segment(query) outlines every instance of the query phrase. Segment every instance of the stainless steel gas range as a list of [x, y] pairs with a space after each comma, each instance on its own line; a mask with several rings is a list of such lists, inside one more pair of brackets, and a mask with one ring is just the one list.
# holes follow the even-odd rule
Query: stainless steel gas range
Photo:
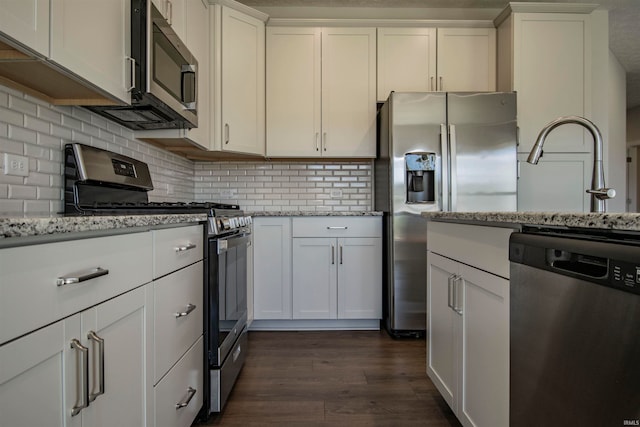
[[148, 202], [148, 192], [154, 189], [147, 164], [127, 156], [80, 144], [66, 144], [65, 149], [65, 188], [64, 197], [65, 215], [126, 215], [149, 214], [179, 214], [198, 213], [207, 215], [207, 225], [203, 239], [205, 243], [204, 311], [204, 333], [205, 353], [203, 357], [205, 377], [204, 404], [201, 414], [205, 419], [212, 412], [218, 412], [222, 410], [245, 360], [248, 341], [247, 328], [247, 252], [250, 241], [252, 219], [235, 205], [206, 202], [185, 203], [163, 202]]

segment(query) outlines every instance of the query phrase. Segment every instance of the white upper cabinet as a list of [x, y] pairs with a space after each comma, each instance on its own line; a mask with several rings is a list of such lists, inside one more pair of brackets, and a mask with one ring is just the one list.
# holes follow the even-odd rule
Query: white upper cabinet
[[218, 64], [220, 68], [219, 77], [214, 84], [213, 93], [214, 99], [213, 114], [221, 114], [220, 120], [214, 119], [215, 144], [220, 150], [238, 153], [261, 155], [265, 155], [265, 125], [264, 100], [265, 88], [264, 49], [265, 37], [263, 21], [240, 11], [224, 6], [216, 6], [216, 13], [221, 15], [217, 23], [218, 27], [215, 31], [219, 38], [214, 35], [214, 44], [216, 39], [220, 40], [219, 51], [214, 53], [214, 62], [219, 55], [220, 60]]
[[[498, 29], [498, 78], [499, 90], [513, 90], [518, 92], [518, 123], [520, 130], [519, 152], [529, 152], [540, 130], [549, 122], [560, 116], [574, 115], [591, 117], [591, 16], [587, 14], [557, 13], [513, 13], [502, 22]], [[551, 133], [544, 146], [545, 152], [589, 152], [591, 148], [591, 137], [580, 126], [562, 126]]]
[[295, 157], [320, 156], [321, 110], [321, 29], [312, 27], [289, 28], [267, 27], [267, 60], [266, 64], [267, 88], [267, 156], [286, 156]]
[[437, 64], [438, 73], [437, 84], [437, 90], [450, 92], [489, 91], [495, 91], [496, 85], [496, 30], [492, 28], [438, 28], [437, 47], [438, 55]]
[[376, 157], [376, 33], [374, 28], [325, 28], [322, 35], [322, 156], [335, 157]]
[[130, 0], [91, 1], [81, 0], [51, 0], [51, 44], [50, 59], [74, 74], [90, 82], [121, 101], [130, 103], [130, 94], [128, 90], [131, 78], [127, 58], [130, 52]]
[[419, 91], [434, 91], [436, 80], [436, 28], [379, 28], [377, 33], [378, 39], [377, 49], [378, 57], [377, 78], [378, 82], [377, 93], [379, 102], [384, 102], [392, 91], [400, 92]]
[[378, 28], [378, 85], [377, 98], [379, 102], [384, 102], [392, 91], [494, 91], [496, 86], [496, 29], [489, 28]]
[[[189, 3], [195, 3], [197, 0], [153, 0], [153, 3], [171, 26], [179, 38], [183, 41], [185, 40], [188, 26], [187, 17], [188, 12], [187, 8]], [[203, 1], [199, 0], [200, 4]]]
[[267, 155], [277, 157], [346, 157], [359, 158], [376, 157], [376, 34], [374, 28], [320, 28], [268, 27], [267, 35]]
[[2, 13], [0, 13], [0, 32], [10, 36], [12, 39], [21, 44], [44, 56], [49, 56], [49, 23], [50, 5], [49, 0], [6, 0], [2, 2]]

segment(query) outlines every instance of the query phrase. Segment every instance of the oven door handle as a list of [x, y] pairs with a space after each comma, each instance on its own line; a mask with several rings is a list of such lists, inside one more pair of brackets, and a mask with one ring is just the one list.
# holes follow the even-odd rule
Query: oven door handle
[[229, 249], [243, 245], [248, 246], [250, 241], [250, 236], [247, 234], [243, 234], [241, 235], [233, 236], [225, 238], [217, 239], [217, 252], [218, 254], [226, 252]]

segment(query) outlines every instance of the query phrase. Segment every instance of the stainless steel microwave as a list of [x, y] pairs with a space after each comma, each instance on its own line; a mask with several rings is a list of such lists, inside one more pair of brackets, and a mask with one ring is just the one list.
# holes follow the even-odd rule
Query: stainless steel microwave
[[182, 42], [151, 0], [131, 0], [131, 55], [129, 59], [130, 66], [132, 103], [128, 106], [89, 106], [85, 107], [133, 130], [192, 128], [198, 125], [197, 108], [198, 66], [196, 59]]

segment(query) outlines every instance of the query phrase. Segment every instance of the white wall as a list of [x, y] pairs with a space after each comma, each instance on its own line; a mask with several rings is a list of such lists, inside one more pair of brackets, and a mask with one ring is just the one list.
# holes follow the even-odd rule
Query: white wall
[[617, 190], [617, 196], [607, 202], [607, 208], [609, 212], [624, 212], [628, 211], [627, 200], [627, 165], [626, 160], [627, 156], [626, 143], [626, 72], [613, 53], [609, 52], [609, 66], [608, 115], [609, 119], [607, 152], [605, 156], [606, 174], [606, 186]]

